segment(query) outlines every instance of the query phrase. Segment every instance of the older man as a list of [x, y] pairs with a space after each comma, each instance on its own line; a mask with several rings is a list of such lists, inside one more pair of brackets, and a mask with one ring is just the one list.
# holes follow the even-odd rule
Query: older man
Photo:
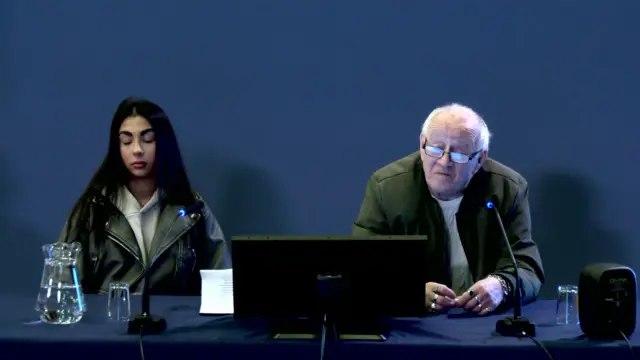
[[429, 268], [425, 269], [426, 305], [434, 312], [442, 312], [457, 307], [482, 315], [511, 305], [515, 289], [514, 269], [506, 248], [495, 215], [485, 208], [486, 200], [493, 199], [502, 219], [519, 268], [522, 284], [523, 303], [528, 303], [536, 298], [544, 281], [544, 273], [538, 249], [531, 237], [531, 223], [528, 199], [528, 185], [525, 179], [515, 171], [488, 157], [490, 133], [484, 120], [470, 108], [457, 104], [452, 104], [435, 109], [425, 120], [419, 139], [419, 150], [376, 171], [369, 180], [361, 210], [353, 226], [353, 235], [426, 235], [433, 244], [434, 252], [426, 255], [429, 259]]

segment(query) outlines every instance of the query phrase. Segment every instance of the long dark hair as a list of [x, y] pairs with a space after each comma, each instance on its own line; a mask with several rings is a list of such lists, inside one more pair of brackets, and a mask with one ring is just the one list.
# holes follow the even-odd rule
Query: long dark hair
[[120, 128], [125, 119], [134, 115], [143, 117], [149, 122], [154, 131], [156, 142], [155, 177], [161, 206], [169, 204], [187, 206], [194, 204], [196, 200], [186, 173], [174, 130], [166, 113], [160, 106], [148, 100], [140, 98], [128, 97], [121, 102], [113, 116], [110, 129], [108, 151], [106, 156], [79, 199], [72, 209], [70, 219], [74, 219], [79, 222], [78, 226], [88, 226], [89, 207], [96, 203], [109, 202], [115, 203], [118, 199], [118, 190], [128, 182], [130, 175], [121, 158], [119, 134]]

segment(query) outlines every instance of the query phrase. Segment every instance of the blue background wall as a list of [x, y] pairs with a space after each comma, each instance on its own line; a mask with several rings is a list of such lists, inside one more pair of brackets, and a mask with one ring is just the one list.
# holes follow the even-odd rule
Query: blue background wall
[[579, 270], [587, 261], [610, 260], [638, 266], [637, 224], [638, 102], [640, 98], [638, 1], [543, 1], [526, 3], [509, 1], [307, 1], [287, 0], [265, 1], [232, 0], [202, 1], [70, 1], [7, 0], [0, 3], [0, 232], [3, 250], [0, 256], [1, 291], [36, 293], [42, 266], [41, 244], [54, 241], [69, 211], [106, 152], [109, 121], [120, 99], [131, 94], [149, 97], [166, 108], [175, 125], [193, 182], [210, 202], [228, 235], [243, 233], [348, 233], [362, 200], [367, 179], [376, 168], [417, 149], [420, 125], [432, 108], [455, 100], [473, 106], [485, 117], [494, 134], [491, 155], [522, 173], [530, 181], [535, 237], [541, 248], [549, 280], [543, 293], [552, 296], [557, 283], [576, 283]]

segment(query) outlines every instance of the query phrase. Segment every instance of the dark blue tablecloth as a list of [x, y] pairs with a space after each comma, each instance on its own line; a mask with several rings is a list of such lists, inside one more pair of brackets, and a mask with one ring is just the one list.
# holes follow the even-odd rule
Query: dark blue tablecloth
[[[232, 316], [211, 317], [198, 315], [200, 299], [185, 297], [153, 297], [152, 302], [153, 312], [167, 318], [168, 328], [165, 334], [143, 337], [145, 360], [212, 359], [320, 359], [320, 342], [316, 340], [271, 340], [267, 334], [266, 324], [260, 321], [235, 321]], [[387, 342], [343, 341], [334, 346], [329, 344], [325, 358], [329, 360], [340, 359], [385, 359], [402, 360], [505, 358], [521, 360], [532, 359], [547, 359], [546, 354], [529, 339], [503, 338], [493, 333], [496, 321], [505, 315], [498, 315], [482, 318], [457, 318], [442, 315], [421, 319], [404, 319], [393, 322], [395, 328]], [[109, 323], [106, 319], [106, 297], [87, 296], [89, 311], [80, 323], [73, 325], [50, 325], [34, 322], [38, 318], [34, 310], [35, 298], [3, 297], [0, 301], [3, 313], [0, 319], [0, 356], [1, 360], [36, 358], [51, 360], [87, 359], [96, 360], [108, 359], [117, 360], [140, 359], [139, 336], [126, 334], [126, 323]], [[624, 341], [606, 342], [589, 341], [582, 336], [578, 326], [553, 326], [555, 315], [555, 301], [539, 301], [525, 307], [525, 314], [537, 323], [538, 339], [547, 347], [556, 360], [596, 358], [615, 359], [631, 359], [631, 351]], [[640, 336], [632, 336], [630, 340], [640, 355]], [[138, 310], [139, 299], [132, 299], [133, 313]]]

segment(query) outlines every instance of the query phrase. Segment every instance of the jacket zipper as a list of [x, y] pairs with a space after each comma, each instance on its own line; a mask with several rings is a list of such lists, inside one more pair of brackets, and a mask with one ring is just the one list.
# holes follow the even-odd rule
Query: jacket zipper
[[157, 254], [150, 262], [147, 267], [146, 265], [142, 272], [131, 284], [132, 285], [143, 279], [148, 271], [153, 265], [155, 261], [162, 253], [168, 249], [187, 232], [190, 230], [193, 225], [192, 225], [188, 227], [177, 236], [170, 242], [165, 246], [158, 250], [156, 254]]
[[160, 248], [158, 250], [154, 256], [151, 260], [149, 264], [149, 269], [153, 265], [156, 260], [168, 249], [172, 246], [185, 234], [192, 228], [194, 224], [192, 224], [186, 228], [176, 236], [173, 239], [173, 240], [164, 245]]
[[132, 255], [138, 262], [144, 265], [143, 261], [142, 260], [131, 247], [130, 247], [123, 241], [119, 238], [112, 232], [110, 230], [106, 229], [109, 238], [113, 241], [119, 245]]
[[136, 254], [134, 250], [129, 247], [125, 242], [120, 239], [112, 232], [107, 229], [108, 238], [113, 241], [119, 245], [134, 257], [139, 263], [143, 265], [143, 271], [139, 276], [129, 283], [129, 286], [132, 286], [142, 279], [145, 275], [147, 271], [146, 267], [140, 257]]

